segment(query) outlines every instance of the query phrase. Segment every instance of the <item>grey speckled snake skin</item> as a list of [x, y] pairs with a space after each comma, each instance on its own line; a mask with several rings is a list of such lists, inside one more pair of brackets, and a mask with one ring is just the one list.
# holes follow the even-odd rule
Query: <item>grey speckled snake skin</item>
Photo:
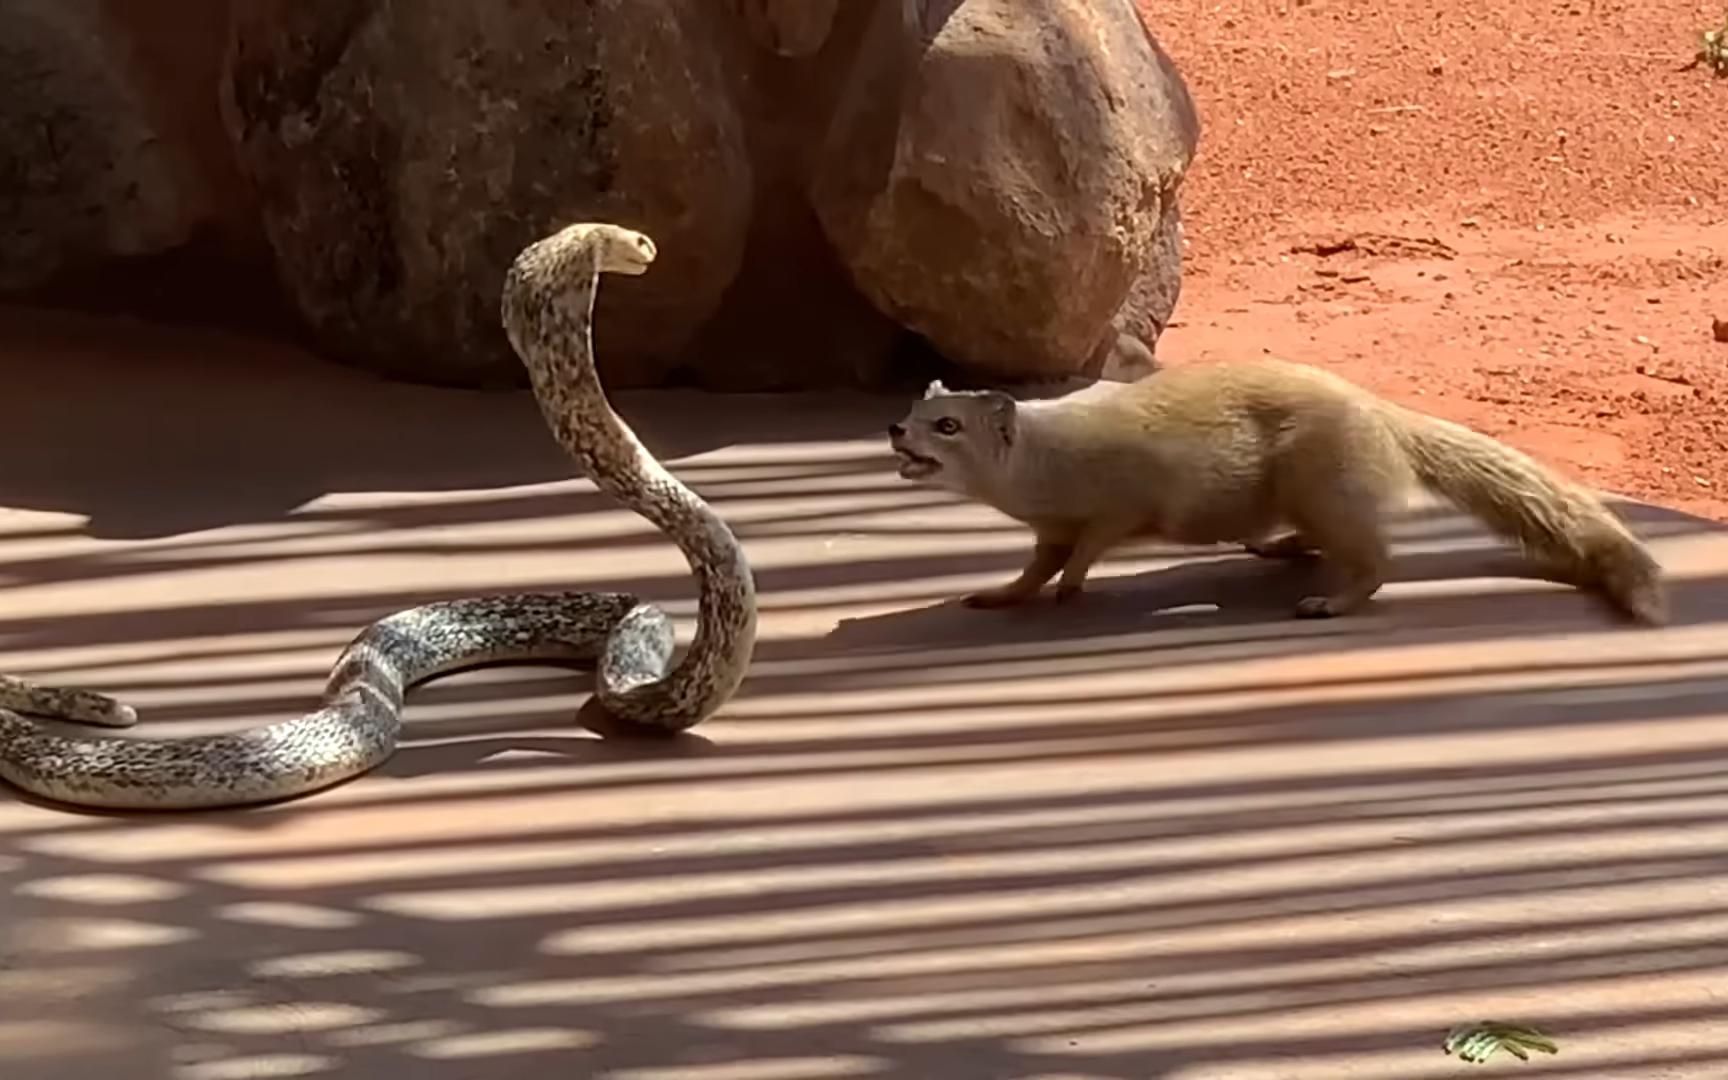
[[500, 311], [508, 337], [530, 373], [534, 392], [553, 435], [602, 490], [648, 520], [680, 546], [699, 583], [699, 617], [693, 642], [675, 666], [673, 626], [662, 610], [621, 593], [513, 594], [439, 601], [391, 614], [366, 627], [341, 654], [326, 685], [321, 708], [302, 717], [230, 735], [169, 740], [55, 736], [20, 711], [108, 727], [127, 727], [138, 719], [132, 707], [92, 691], [53, 688], [0, 675], [0, 778], [42, 798], [88, 807], [161, 810], [225, 807], [276, 801], [328, 787], [375, 768], [395, 752], [406, 691], [434, 676], [490, 662], [579, 661], [597, 664], [597, 702], [619, 723], [672, 731], [689, 729], [719, 709], [734, 693], [750, 662], [757, 631], [753, 573], [731, 530], [702, 500], [661, 466], [608, 404], [593, 361], [589, 326], [600, 273], [642, 274], [657, 255], [648, 236], [610, 224], [575, 224], [530, 245], [517, 257], [506, 277]]

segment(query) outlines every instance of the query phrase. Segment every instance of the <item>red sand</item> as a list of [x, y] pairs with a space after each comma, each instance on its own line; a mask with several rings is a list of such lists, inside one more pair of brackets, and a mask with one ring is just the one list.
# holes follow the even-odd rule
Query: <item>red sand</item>
[[[1146, 8], [1154, 31], [1185, 73], [1202, 113], [1201, 149], [1183, 194], [1190, 262], [1177, 322], [1159, 349], [1165, 361], [1265, 350], [1329, 367], [1411, 405], [1477, 426], [1609, 489], [1718, 519], [1728, 519], [1728, 347], [1712, 339], [1712, 318], [1728, 318], [1728, 228], [1723, 221], [1728, 83], [1689, 63], [1701, 29], [1723, 17], [1720, 6], [1671, 0], [1515, 0], [1457, 3], [1225, 0]], [[1356, 248], [1317, 255], [1347, 239]]]

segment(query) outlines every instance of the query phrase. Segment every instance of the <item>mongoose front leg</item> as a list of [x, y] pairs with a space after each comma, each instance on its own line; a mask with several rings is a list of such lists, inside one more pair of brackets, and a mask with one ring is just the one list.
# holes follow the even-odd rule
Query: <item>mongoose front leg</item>
[[1091, 523], [1080, 535], [1062, 570], [1056, 591], [1057, 603], [1069, 602], [1080, 594], [1092, 565], [1109, 550], [1125, 540], [1136, 531], [1138, 523], [1132, 520], [1114, 520]]
[[1008, 584], [969, 595], [961, 601], [967, 606], [977, 608], [997, 608], [1017, 605], [1033, 597], [1063, 566], [1070, 556], [1073, 545], [1049, 541], [1039, 538], [1027, 565], [1016, 579]]

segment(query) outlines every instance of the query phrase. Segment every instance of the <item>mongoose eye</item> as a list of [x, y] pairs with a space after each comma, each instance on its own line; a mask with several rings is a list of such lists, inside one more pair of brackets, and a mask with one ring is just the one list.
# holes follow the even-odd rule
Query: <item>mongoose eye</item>
[[958, 434], [961, 430], [961, 425], [959, 421], [951, 417], [941, 417], [934, 422], [933, 427], [938, 434], [945, 436], [952, 436]]

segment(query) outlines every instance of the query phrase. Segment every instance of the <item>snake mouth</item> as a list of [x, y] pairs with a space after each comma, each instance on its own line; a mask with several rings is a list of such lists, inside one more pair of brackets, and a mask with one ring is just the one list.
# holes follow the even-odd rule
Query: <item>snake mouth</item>
[[895, 448], [899, 463], [898, 469], [900, 477], [910, 480], [916, 480], [928, 478], [941, 470], [941, 464], [938, 460], [917, 454], [903, 448]]

